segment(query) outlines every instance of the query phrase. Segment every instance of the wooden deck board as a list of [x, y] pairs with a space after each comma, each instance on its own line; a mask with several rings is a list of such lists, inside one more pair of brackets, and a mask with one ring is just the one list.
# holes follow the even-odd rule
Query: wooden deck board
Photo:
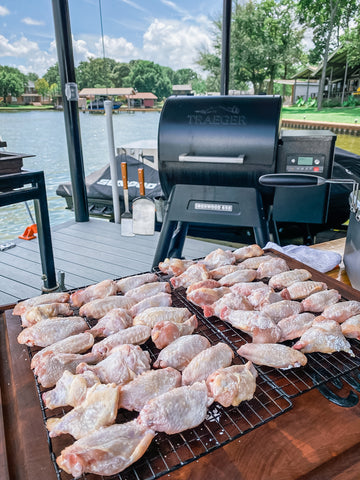
[[[125, 237], [121, 236], [120, 225], [101, 220], [92, 219], [88, 222], [81, 222], [70, 221], [52, 228], [52, 241], [56, 271], [65, 271], [65, 287], [72, 289], [98, 282], [107, 278], [118, 278], [139, 273], [150, 271], [159, 236], [157, 232], [152, 236], [143, 236]], [[42, 270], [37, 239], [30, 241], [17, 241], [16, 247], [0, 253], [0, 306], [10, 304], [24, 298], [41, 294], [42, 278]], [[184, 258], [200, 258], [221, 245], [191, 238], [186, 239], [183, 252]]]

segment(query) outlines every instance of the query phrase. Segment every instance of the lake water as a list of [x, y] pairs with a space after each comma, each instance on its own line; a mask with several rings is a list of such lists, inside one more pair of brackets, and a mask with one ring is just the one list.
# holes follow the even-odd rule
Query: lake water
[[[7, 142], [7, 150], [11, 152], [19, 152], [37, 155], [32, 158], [23, 158], [24, 168], [30, 170], [43, 170], [45, 174], [50, 220], [52, 226], [74, 218], [73, 212], [65, 209], [65, 200], [55, 194], [59, 184], [70, 181], [70, 174], [63, 112], [51, 111], [32, 111], [30, 112], [16, 112], [6, 113], [0, 112], [0, 137]], [[105, 116], [100, 114], [79, 113], [85, 174], [87, 175], [109, 163], [109, 155]], [[156, 112], [139, 112], [131, 113], [124, 112], [113, 115], [115, 148], [139, 140], [156, 140], [160, 113]], [[0, 243], [15, 238], [24, 231], [26, 227], [32, 223], [25, 204], [21, 203], [6, 207], [0, 207]], [[33, 202], [28, 203], [34, 218]]]
[[[0, 137], [8, 143], [7, 151], [33, 154], [37, 156], [24, 159], [24, 168], [31, 170], [43, 170], [45, 174], [50, 218], [51, 225], [55, 225], [74, 218], [73, 212], [65, 209], [65, 200], [55, 194], [59, 184], [70, 181], [70, 175], [63, 112], [49, 111], [31, 111], [29, 112], [0, 112]], [[97, 170], [109, 162], [105, 116], [86, 113], [79, 113], [80, 121], [85, 175]], [[138, 140], [156, 140], [160, 113], [156, 112], [139, 112], [131, 113], [123, 112], [113, 116], [115, 147], [119, 147]], [[15, 238], [24, 231], [32, 222], [23, 203], [5, 207], [0, 207], [0, 243]], [[335, 145], [360, 155], [360, 137], [345, 135], [339, 135]], [[34, 216], [32, 202], [28, 202]]]

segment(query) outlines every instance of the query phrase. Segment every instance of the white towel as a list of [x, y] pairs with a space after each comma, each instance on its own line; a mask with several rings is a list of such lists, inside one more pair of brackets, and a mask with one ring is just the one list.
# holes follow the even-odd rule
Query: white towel
[[275, 243], [269, 242], [263, 248], [270, 248], [276, 250], [285, 254], [323, 273], [330, 271], [340, 264], [342, 260], [342, 256], [335, 252], [316, 249], [302, 245], [289, 245], [282, 247]]

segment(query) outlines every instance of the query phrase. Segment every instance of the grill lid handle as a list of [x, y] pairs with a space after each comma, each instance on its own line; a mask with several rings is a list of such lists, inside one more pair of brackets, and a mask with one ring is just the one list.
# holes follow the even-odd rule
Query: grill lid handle
[[240, 155], [236, 157], [231, 157], [209, 156], [195, 156], [184, 153], [184, 154], [179, 155], [179, 161], [182, 162], [192, 162], [215, 163], [231, 163], [242, 164], [244, 163], [245, 155]]
[[322, 185], [326, 183], [326, 179], [322, 177], [310, 174], [288, 174], [284, 173], [282, 174], [271, 174], [263, 175], [259, 177], [259, 182], [261, 185], [273, 187], [298, 187], [315, 186]]

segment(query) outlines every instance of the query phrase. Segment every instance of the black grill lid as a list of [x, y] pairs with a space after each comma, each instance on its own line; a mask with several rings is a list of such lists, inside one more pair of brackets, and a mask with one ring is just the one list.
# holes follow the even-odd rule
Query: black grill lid
[[159, 124], [158, 144], [159, 172], [161, 184], [164, 192], [168, 196], [174, 184], [186, 184], [259, 187], [257, 181], [259, 176], [265, 173], [270, 173], [275, 170], [276, 153], [280, 129], [281, 96], [217, 96], [187, 97], [179, 96], [168, 98], [163, 108]]

